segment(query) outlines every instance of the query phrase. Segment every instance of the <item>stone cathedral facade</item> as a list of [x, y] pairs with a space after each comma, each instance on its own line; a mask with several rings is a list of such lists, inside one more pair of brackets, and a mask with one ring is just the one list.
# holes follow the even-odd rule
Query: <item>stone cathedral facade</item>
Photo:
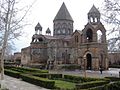
[[86, 69], [94, 70], [98, 70], [100, 66], [105, 69], [109, 68], [108, 67], [108, 61], [107, 56], [108, 58], [107, 48], [106, 35], [106, 31], [103, 24], [101, 23], [100, 19], [101, 15], [97, 8], [93, 5], [93, 6], [88, 13], [88, 22], [85, 26], [83, 30], [77, 30], [73, 31], [73, 24], [74, 22], [67, 8], [66, 7], [65, 3], [63, 3], [53, 21], [53, 36], [51, 36], [51, 32], [49, 28], [46, 31], [46, 35], [43, 35], [42, 32], [42, 27], [39, 22], [35, 27], [35, 33], [32, 37], [32, 39], [29, 47], [23, 48], [21, 51], [21, 63], [24, 65], [45, 64], [48, 68], [51, 65], [55, 66], [63, 64], [76, 64], [81, 65], [82, 68], [86, 67]]

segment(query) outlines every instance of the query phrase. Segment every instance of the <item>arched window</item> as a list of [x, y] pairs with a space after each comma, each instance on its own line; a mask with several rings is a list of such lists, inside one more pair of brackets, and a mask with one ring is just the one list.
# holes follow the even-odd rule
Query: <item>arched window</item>
[[100, 43], [102, 42], [102, 33], [99, 29], [97, 32], [97, 42]]
[[75, 43], [78, 43], [79, 42], [78, 37], [79, 36], [75, 36]]
[[62, 31], [61, 31], [64, 35], [66, 32], [67, 24], [65, 23], [63, 23], [62, 26]]
[[88, 29], [86, 32], [86, 39], [88, 42], [92, 42], [93, 37], [93, 33], [91, 29]]

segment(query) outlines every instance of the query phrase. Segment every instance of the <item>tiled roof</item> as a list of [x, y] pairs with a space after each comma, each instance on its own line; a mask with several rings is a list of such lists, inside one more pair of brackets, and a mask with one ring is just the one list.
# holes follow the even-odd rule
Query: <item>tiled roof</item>
[[57, 20], [69, 20], [73, 21], [73, 20], [69, 12], [64, 3], [64, 1], [56, 16], [54, 19], [54, 21]]
[[90, 13], [99, 13], [100, 15], [100, 13], [97, 8], [93, 5], [89, 12]]

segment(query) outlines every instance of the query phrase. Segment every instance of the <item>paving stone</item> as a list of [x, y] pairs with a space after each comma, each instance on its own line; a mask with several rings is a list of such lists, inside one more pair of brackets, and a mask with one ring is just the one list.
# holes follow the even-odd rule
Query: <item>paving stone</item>
[[10, 90], [50, 90], [48, 89], [47, 89], [34, 85], [23, 81], [19, 79], [18, 79], [8, 76], [5, 75], [5, 81], [4, 79], [5, 87], [8, 88]]

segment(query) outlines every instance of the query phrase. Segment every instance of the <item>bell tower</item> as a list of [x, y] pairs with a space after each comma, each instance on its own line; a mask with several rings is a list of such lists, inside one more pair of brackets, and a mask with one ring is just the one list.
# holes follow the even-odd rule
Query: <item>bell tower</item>
[[101, 22], [100, 19], [100, 15], [101, 17], [100, 13], [97, 8], [93, 5], [89, 12], [88, 13], [88, 23], [84, 26], [86, 27], [82, 30], [83, 32], [82, 37], [82, 41], [81, 48], [83, 52], [83, 56], [80, 57], [83, 57], [84, 60], [86, 60], [86, 68], [88, 69], [99, 70], [99, 67], [103, 67], [101, 68], [106, 69], [108, 68], [108, 56], [107, 58], [108, 54], [107, 48], [106, 35], [106, 30], [104, 26]]
[[88, 22], [92, 24], [96, 24], [100, 23], [100, 15], [101, 17], [100, 13], [97, 8], [93, 5], [89, 12], [88, 13]]

